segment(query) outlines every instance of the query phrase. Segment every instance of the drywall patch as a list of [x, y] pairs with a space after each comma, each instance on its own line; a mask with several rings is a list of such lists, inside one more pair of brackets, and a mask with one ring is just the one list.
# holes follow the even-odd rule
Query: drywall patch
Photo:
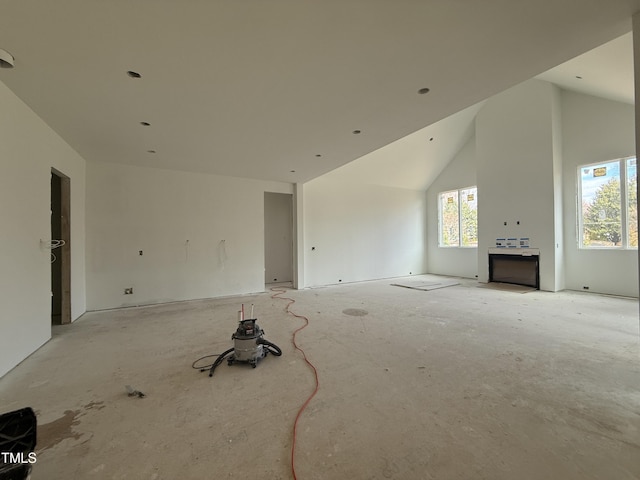
[[364, 316], [368, 314], [368, 311], [361, 309], [354, 308], [350, 308], [342, 311], [344, 314], [352, 316]]

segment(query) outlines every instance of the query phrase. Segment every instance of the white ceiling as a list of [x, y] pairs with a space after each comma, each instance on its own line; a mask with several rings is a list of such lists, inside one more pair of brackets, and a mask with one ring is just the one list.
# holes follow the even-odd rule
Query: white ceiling
[[630, 32], [576, 58], [570, 60], [536, 77], [537, 78], [554, 83], [564, 88], [629, 104], [634, 104], [633, 34]]
[[[483, 105], [483, 101], [355, 160], [329, 173], [333, 178], [349, 182], [361, 182], [392, 187], [425, 191], [474, 133], [475, 116]], [[634, 105], [633, 38], [630, 32], [535, 77], [553, 83], [564, 89]]]
[[[0, 79], [88, 161], [99, 161], [292, 182], [307, 181], [422, 129], [434, 139], [426, 148], [441, 149], [442, 156], [459, 148], [462, 136], [444, 145], [445, 135], [436, 122], [630, 31], [632, 14], [640, 9], [640, 0], [352, 0], [0, 0], [0, 47], [16, 56], [16, 68], [0, 70]], [[395, 176], [393, 166], [378, 165], [393, 184], [414, 188]], [[581, 68], [582, 86], [596, 84], [595, 72]], [[466, 133], [460, 123], [473, 109], [445, 121]], [[400, 152], [415, 166], [426, 160]], [[143, 78], [133, 80], [125, 72], [138, 71]], [[439, 170], [428, 160], [422, 172]], [[416, 92], [425, 86], [432, 90], [424, 96]]]
[[475, 133], [475, 117], [484, 102], [480, 102], [476, 104], [394, 142], [380, 148], [326, 174], [333, 179], [351, 183], [355, 182], [415, 190], [426, 190], [446, 166]]

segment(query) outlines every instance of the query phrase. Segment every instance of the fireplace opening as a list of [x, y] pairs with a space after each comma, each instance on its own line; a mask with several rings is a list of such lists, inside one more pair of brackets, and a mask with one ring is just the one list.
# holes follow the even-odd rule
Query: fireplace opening
[[531, 255], [489, 254], [489, 281], [494, 282], [507, 283], [519, 285], [528, 286], [539, 289], [539, 255]]

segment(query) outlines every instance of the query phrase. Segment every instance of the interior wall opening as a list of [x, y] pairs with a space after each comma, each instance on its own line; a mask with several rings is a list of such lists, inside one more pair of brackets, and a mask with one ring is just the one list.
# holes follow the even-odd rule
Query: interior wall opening
[[264, 197], [264, 208], [265, 284], [282, 283], [288, 283], [293, 281], [293, 194], [265, 192]]
[[51, 323], [57, 325], [71, 323], [71, 286], [70, 263], [70, 178], [52, 168], [51, 177], [51, 237], [50, 241], [51, 255]]

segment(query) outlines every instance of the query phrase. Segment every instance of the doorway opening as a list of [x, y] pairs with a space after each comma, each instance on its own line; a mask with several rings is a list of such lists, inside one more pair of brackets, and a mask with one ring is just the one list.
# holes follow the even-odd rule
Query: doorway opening
[[61, 245], [51, 250], [51, 323], [57, 325], [71, 323], [71, 296], [70, 237], [70, 178], [52, 168], [51, 177], [51, 246]]
[[265, 284], [282, 283], [290, 283], [293, 279], [293, 194], [288, 194], [265, 192], [264, 197], [265, 271]]

